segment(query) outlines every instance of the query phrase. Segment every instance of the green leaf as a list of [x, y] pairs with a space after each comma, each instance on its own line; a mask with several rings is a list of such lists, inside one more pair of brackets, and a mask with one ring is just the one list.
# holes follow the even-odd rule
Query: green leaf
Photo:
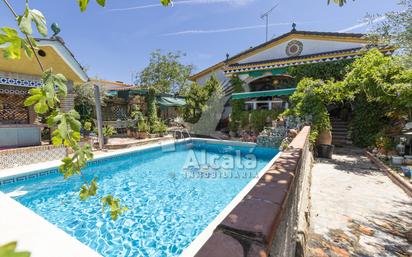
[[118, 216], [122, 214], [124, 212], [128, 210], [128, 208], [120, 205], [120, 199], [116, 198], [115, 198], [111, 195], [107, 195], [107, 196], [102, 198], [102, 204], [103, 202], [102, 208], [102, 212], [106, 211], [105, 210], [105, 207], [108, 206], [110, 207], [110, 216], [112, 220], [117, 220]]
[[97, 184], [96, 179], [93, 179], [91, 182], [89, 189], [89, 196], [95, 196], [98, 188]]
[[34, 105], [34, 109], [36, 113], [41, 114], [42, 114], [46, 113], [49, 109], [49, 108], [44, 99], [40, 99], [39, 102]]
[[79, 195], [81, 200], [83, 201], [88, 199], [89, 197], [94, 196], [96, 195], [98, 187], [96, 180], [96, 178], [92, 180], [89, 186], [85, 184], [83, 185], [82, 186]]
[[33, 95], [29, 97], [24, 101], [24, 105], [26, 106], [30, 106], [38, 102], [42, 97], [42, 95], [38, 94], [34, 94], [36, 95]]
[[89, 196], [88, 195], [88, 189], [86, 185], [82, 185], [79, 193], [79, 196], [82, 201], [86, 200]]
[[18, 32], [14, 29], [6, 27], [4, 27], [0, 29], [4, 32], [2, 34], [0, 31], [0, 45], [7, 44], [8, 46], [2, 48], [3, 52], [4, 58], [9, 59], [20, 59], [21, 55], [22, 41], [25, 41], [19, 37]]
[[172, 3], [172, 0], [160, 0], [161, 4], [164, 4], [162, 5], [167, 6]]
[[35, 40], [32, 37], [28, 36], [27, 35], [28, 40], [27, 39], [23, 39], [22, 42], [22, 48], [24, 51], [27, 57], [31, 59], [32, 58], [34, 54], [32, 49], [28, 41], [29, 41], [30, 41], [33, 48], [36, 48], [37, 44]]
[[89, 2], [89, 0], [77, 0], [78, 4], [80, 8], [81, 12], [84, 12], [86, 9]]
[[0, 257], [30, 257], [30, 253], [28, 252], [16, 252], [16, 250], [17, 242], [11, 242], [4, 245], [0, 246]]
[[96, 0], [96, 1], [100, 6], [104, 7], [106, 3], [106, 0]]
[[27, 35], [31, 35], [33, 32], [32, 27], [32, 23], [33, 21], [38, 31], [42, 36], [46, 37], [47, 35], [47, 29], [46, 20], [44, 16], [39, 10], [33, 9], [29, 9], [29, 7], [27, 4], [26, 7], [24, 15], [18, 17], [17, 19], [21, 32]]
[[70, 157], [65, 157], [67, 158], [62, 159], [62, 163], [64, 163], [59, 166], [59, 171], [63, 174], [65, 179], [66, 179], [74, 175], [75, 174], [80, 174], [80, 170], [77, 169], [75, 165], [74, 159]]

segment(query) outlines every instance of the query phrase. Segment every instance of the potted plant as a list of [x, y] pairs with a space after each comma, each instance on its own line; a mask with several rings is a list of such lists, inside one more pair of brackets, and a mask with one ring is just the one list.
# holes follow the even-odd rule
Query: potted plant
[[107, 126], [103, 127], [103, 142], [104, 144], [108, 144], [109, 138], [113, 135], [115, 134], [115, 129], [111, 126]]
[[127, 136], [130, 137], [134, 137], [135, 135], [135, 128], [133, 120], [128, 120], [127, 123], [128, 121], [127, 126]]
[[167, 126], [163, 123], [165, 122], [159, 121], [157, 122], [156, 122], [153, 128], [153, 133], [156, 133], [158, 136], [163, 137], [164, 135], [167, 131]]
[[137, 125], [137, 135], [139, 139], [144, 139], [148, 137], [149, 127], [147, 123], [143, 117], [141, 117], [138, 122]]
[[85, 123], [84, 121], [83, 128], [83, 134], [87, 139], [90, 135], [91, 130], [92, 132], [92, 123], [88, 121], [86, 121]]

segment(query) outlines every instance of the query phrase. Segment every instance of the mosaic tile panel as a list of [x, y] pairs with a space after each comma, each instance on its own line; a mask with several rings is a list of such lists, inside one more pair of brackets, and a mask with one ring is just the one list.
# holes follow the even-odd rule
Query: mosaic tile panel
[[56, 160], [64, 158], [66, 155], [66, 148], [62, 147], [46, 146], [41, 146], [37, 147], [19, 148], [15, 149], [5, 150], [0, 151], [0, 169], [12, 168], [15, 167], [37, 163], [48, 161]]

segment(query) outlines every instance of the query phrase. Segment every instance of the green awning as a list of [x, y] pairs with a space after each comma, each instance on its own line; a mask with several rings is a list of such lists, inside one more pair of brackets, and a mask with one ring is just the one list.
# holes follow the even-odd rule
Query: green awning
[[172, 97], [160, 96], [162, 97], [157, 97], [157, 104], [162, 107], [178, 107], [185, 106], [186, 104], [185, 99], [181, 98]]
[[231, 98], [235, 100], [251, 98], [264, 97], [276, 96], [289, 95], [293, 94], [296, 90], [296, 88], [289, 88], [285, 89], [272, 90], [264, 91], [249, 92], [239, 93], [233, 93], [231, 97]]
[[146, 95], [148, 94], [148, 90], [146, 89], [134, 89], [129, 91], [129, 95]]
[[113, 96], [117, 96], [118, 95], [117, 91], [109, 91], [105, 92], [105, 95], [113, 97]]

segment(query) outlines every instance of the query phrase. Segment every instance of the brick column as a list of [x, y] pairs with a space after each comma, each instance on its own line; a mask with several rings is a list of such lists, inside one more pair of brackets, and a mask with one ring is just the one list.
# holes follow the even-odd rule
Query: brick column
[[73, 92], [73, 82], [69, 80], [68, 82], [67, 80], [67, 92], [68, 92], [66, 97], [60, 99], [60, 105], [61, 109], [63, 112], [67, 112], [73, 109], [74, 109], [74, 99], [75, 95]]

